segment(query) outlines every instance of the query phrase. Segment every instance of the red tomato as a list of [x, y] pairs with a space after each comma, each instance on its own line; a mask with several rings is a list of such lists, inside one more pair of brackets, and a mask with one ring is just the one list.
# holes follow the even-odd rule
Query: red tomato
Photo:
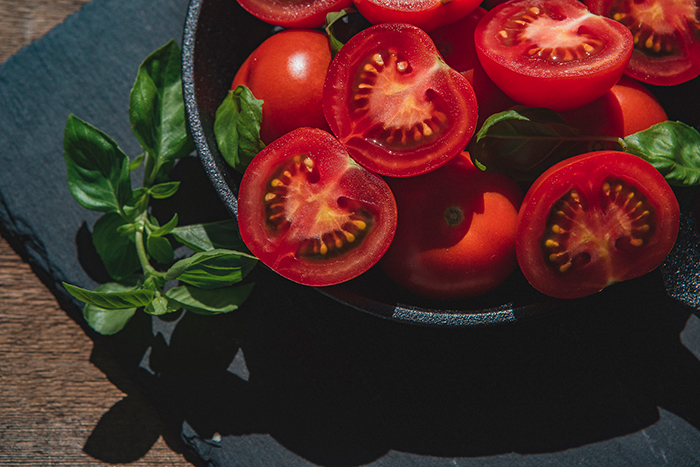
[[645, 130], [654, 125], [668, 120], [666, 113], [656, 97], [639, 82], [623, 77], [611, 90], [602, 97], [590, 104], [579, 108], [561, 112], [561, 116], [571, 125], [588, 135], [599, 136], [624, 137]]
[[440, 0], [355, 0], [354, 4], [358, 11], [372, 24], [378, 24], [390, 22], [396, 22], [412, 24], [428, 32], [440, 27], [458, 20], [475, 10], [480, 5], [480, 0], [452, 0], [448, 1]]
[[478, 64], [478, 60], [474, 43], [474, 32], [479, 21], [487, 12], [482, 8], [476, 8], [475, 10], [463, 18], [432, 31], [429, 34], [446, 63], [454, 69], [460, 72], [464, 72], [473, 68]]
[[492, 115], [509, 109], [517, 104], [514, 100], [507, 96], [489, 77], [478, 62], [473, 68], [461, 73], [470, 83], [475, 93], [478, 105], [478, 114], [477, 131], [480, 129], [486, 119]]
[[613, 283], [641, 276], [655, 269], [666, 257], [674, 245], [679, 229], [679, 205], [673, 192], [661, 174], [645, 160], [631, 154], [613, 151], [599, 151], [570, 158], [555, 165], [536, 180], [526, 194], [520, 210], [516, 242], [516, 253], [521, 270], [532, 286], [544, 294], [559, 298], [578, 298], [595, 293]]
[[256, 156], [245, 172], [240, 187], [238, 201], [238, 217], [241, 236], [248, 248], [262, 262], [281, 275], [293, 281], [309, 286], [326, 286], [346, 281], [364, 272], [376, 263], [387, 249], [394, 235], [397, 218], [396, 204], [389, 188], [382, 178], [356, 164], [337, 140], [326, 131], [302, 127], [289, 133], [270, 144]]
[[519, 184], [504, 175], [479, 171], [472, 163], [468, 153], [464, 152], [436, 171], [416, 177], [389, 179], [388, 182], [395, 196], [399, 212], [399, 220], [394, 240], [380, 263], [384, 271], [401, 286], [421, 296], [442, 300], [472, 297], [488, 292], [503, 282], [517, 267], [514, 245], [518, 211], [523, 194]]
[[386, 23], [365, 29], [350, 39], [335, 56], [329, 68], [323, 95], [324, 113], [332, 131], [348, 150], [353, 158], [365, 167], [382, 175], [403, 177], [416, 175], [433, 170], [444, 164], [463, 150], [473, 134], [477, 117], [477, 106], [474, 92], [466, 79], [443, 62], [429, 35], [411, 24]]
[[592, 12], [617, 20], [632, 32], [634, 39], [634, 51], [626, 71], [626, 75], [643, 82], [656, 85], [676, 85], [694, 78], [700, 74], [700, 37], [698, 33], [700, 27], [698, 3], [694, 0], [586, 0], [586, 4]]
[[282, 31], [265, 40], [246, 60], [235, 76], [232, 85], [232, 90], [240, 84], [249, 87], [255, 97], [264, 101], [262, 108], [262, 121], [260, 133], [262, 141], [268, 144], [291, 130], [302, 127], [313, 127], [330, 131], [323, 113], [321, 102], [326, 71], [331, 61], [331, 55], [328, 37], [319, 31], [304, 29], [292, 29]]
[[590, 14], [583, 4], [575, 0], [512, 0], [498, 6], [486, 14], [477, 27], [475, 34], [477, 54], [484, 69], [494, 82], [508, 95], [520, 104], [532, 107], [544, 107], [556, 110], [567, 110], [585, 105], [604, 95], [621, 77], [632, 53], [633, 47], [632, 34], [624, 26], [610, 19]]
[[237, 0], [244, 9], [257, 18], [270, 24], [284, 27], [311, 28], [324, 26], [327, 13], [339, 11], [352, 5], [352, 0], [310, 0], [306, 1], [274, 0]]

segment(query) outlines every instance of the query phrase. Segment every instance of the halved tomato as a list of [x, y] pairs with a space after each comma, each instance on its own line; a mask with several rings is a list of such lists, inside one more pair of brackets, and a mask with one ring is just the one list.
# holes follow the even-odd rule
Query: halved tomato
[[246, 245], [259, 260], [284, 277], [304, 285], [323, 286], [340, 283], [360, 275], [376, 263], [384, 253], [394, 237], [397, 220], [397, 209], [393, 195], [384, 179], [356, 164], [342, 146], [331, 134], [319, 129], [301, 128], [286, 134], [269, 145], [256, 156], [245, 172], [240, 186], [238, 200], [238, 219], [241, 236]]
[[412, 24], [428, 32], [440, 27], [458, 20], [469, 14], [479, 6], [480, 0], [355, 0], [354, 4], [358, 11], [372, 24], [377, 24], [389, 22], [399, 22]]
[[533, 107], [544, 107], [560, 111], [583, 106], [603, 96], [621, 77], [633, 51], [633, 37], [627, 28], [610, 19], [590, 13], [583, 4], [575, 0], [511, 0], [496, 7], [485, 15], [476, 28], [475, 37], [477, 54], [485, 71], [504, 92], [520, 104]]
[[618, 21], [632, 32], [634, 39], [634, 51], [626, 71], [626, 75], [643, 82], [656, 85], [676, 85], [687, 81], [700, 75], [700, 8], [696, 0], [586, 0], [586, 4], [591, 11]]
[[559, 298], [577, 298], [593, 294], [614, 283], [642, 276], [659, 266], [672, 249], [678, 233], [680, 215], [678, 202], [672, 190], [662, 175], [651, 165], [637, 156], [617, 151], [599, 151], [576, 156], [554, 165], [536, 180], [526, 194], [519, 213], [516, 247], [518, 263], [524, 275], [533, 287], [545, 294]]
[[323, 97], [323, 110], [331, 130], [360, 164], [382, 175], [402, 177], [416, 175], [436, 169], [460, 153], [466, 146], [474, 131], [477, 118], [477, 103], [472, 87], [465, 78], [445, 64], [428, 34], [413, 25], [397, 23], [385, 23], [368, 28], [354, 36], [343, 46], [332, 61], [327, 73]]
[[324, 25], [328, 13], [339, 11], [352, 5], [352, 0], [310, 0], [306, 1], [290, 0], [237, 0], [244, 9], [257, 18], [270, 24], [289, 28], [293, 27], [316, 28]]

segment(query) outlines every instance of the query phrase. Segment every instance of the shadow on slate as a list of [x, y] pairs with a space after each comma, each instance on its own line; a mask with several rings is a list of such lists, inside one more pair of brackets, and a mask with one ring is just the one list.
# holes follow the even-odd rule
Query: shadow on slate
[[[78, 306], [60, 287], [62, 280], [91, 289], [106, 277], [92, 259], [88, 234], [96, 217], [76, 204], [68, 192], [62, 155], [63, 125], [71, 112], [110, 134], [132, 156], [139, 152], [128, 125], [128, 95], [139, 63], [154, 49], [182, 33], [186, 0], [94, 0], [41, 40], [9, 59], [0, 69], [0, 216], [3, 234], [95, 342], [93, 361], [127, 396], [104, 415], [84, 448], [90, 455], [110, 463], [131, 462], [144, 454], [160, 432], [174, 449], [184, 451], [195, 464], [218, 466], [500, 466], [694, 465], [700, 448], [700, 321], [686, 308], [666, 295], [659, 272], [610, 288], [594, 298], [575, 302], [560, 313], [516, 325], [466, 329], [437, 329], [400, 324], [344, 308], [322, 295], [290, 283], [260, 267], [252, 273], [258, 286], [239, 312], [211, 318], [181, 313], [158, 320], [139, 313], [123, 332], [109, 338], [96, 335], [83, 323]], [[177, 208], [191, 210], [191, 222], [220, 218], [226, 212], [212, 193], [194, 158], [183, 160], [174, 174], [184, 181]], [[138, 396], [142, 391], [159, 413], [163, 425], [139, 418], [145, 405]], [[163, 202], [155, 206], [155, 213], [166, 219], [173, 206]], [[119, 371], [109, 364], [112, 357], [120, 364]], [[134, 443], [130, 430], [143, 438]]]

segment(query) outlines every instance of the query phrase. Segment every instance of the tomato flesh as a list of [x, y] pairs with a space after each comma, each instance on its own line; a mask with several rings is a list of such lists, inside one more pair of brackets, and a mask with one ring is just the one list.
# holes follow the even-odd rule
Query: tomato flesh
[[324, 25], [327, 13], [339, 11], [352, 5], [352, 0], [311, 0], [307, 1], [289, 0], [237, 0], [244, 9], [257, 18], [270, 24], [287, 28], [297, 27], [306, 28], [316, 28]]
[[614, 151], [599, 151], [574, 157], [556, 164], [535, 181], [526, 194], [519, 214], [516, 249], [519, 266], [532, 286], [541, 292], [557, 298], [576, 298], [593, 294], [614, 283], [641, 276], [656, 268], [667, 256], [675, 242], [679, 227], [679, 207], [675, 195], [661, 174], [644, 160], [631, 154]]
[[354, 36], [345, 44], [332, 61], [327, 74], [323, 97], [323, 110], [331, 130], [347, 149], [353, 158], [367, 168], [382, 175], [403, 177], [416, 175], [436, 169], [461, 152], [473, 134], [477, 117], [476, 96], [467, 80], [443, 62], [433, 42], [425, 32], [409, 24], [387, 23], [370, 27]]
[[275, 141], [258, 154], [245, 172], [240, 186], [238, 202], [238, 214], [241, 237], [253, 254], [269, 267], [288, 279], [305, 285], [322, 286], [344, 282], [364, 272], [376, 263], [386, 250], [394, 235], [396, 223], [396, 206], [392, 193], [382, 178], [354, 163], [337, 139], [323, 130], [302, 128], [293, 131]]
[[649, 84], [660, 85], [676, 85], [694, 78], [700, 74], [700, 33], [699, 8], [696, 0], [587, 0], [586, 5], [594, 12], [611, 18], [619, 22], [630, 30], [634, 38], [634, 51], [625, 73], [630, 77]]
[[512, 0], [496, 7], [484, 16], [476, 28], [475, 37], [477, 53], [481, 64], [489, 76], [503, 91], [520, 104], [535, 107], [544, 107], [559, 111], [573, 109], [587, 104], [602, 96], [621, 78], [633, 51], [633, 37], [627, 28], [610, 19], [591, 14], [584, 5], [574, 0], [552, 1]]

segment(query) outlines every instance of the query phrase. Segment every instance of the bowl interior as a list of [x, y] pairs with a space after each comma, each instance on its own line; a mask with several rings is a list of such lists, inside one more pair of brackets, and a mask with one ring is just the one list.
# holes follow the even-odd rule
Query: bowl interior
[[[183, 84], [188, 122], [192, 131], [199, 156], [214, 187], [234, 218], [237, 213], [236, 195], [240, 175], [228, 167], [219, 153], [214, 137], [213, 126], [216, 111], [229, 89], [236, 71], [248, 55], [266, 38], [275, 31], [272, 27], [256, 19], [242, 9], [237, 2], [229, 0], [190, 0], [183, 38]], [[478, 298], [452, 302], [437, 302], [417, 297], [393, 284], [377, 266], [360, 277], [345, 284], [311, 290], [310, 293], [321, 293], [351, 307], [386, 318], [433, 326], [477, 326], [517, 322], [546, 314], [562, 308], [566, 302], [549, 298], [533, 290], [518, 271], [510, 279], [493, 291]], [[690, 119], [689, 110], [698, 106], [678, 98], [678, 91], [661, 89], [659, 93], [663, 106], [668, 106], [670, 118], [683, 120], [696, 126], [700, 121]], [[685, 94], [697, 104], [699, 93], [688, 90]]]

